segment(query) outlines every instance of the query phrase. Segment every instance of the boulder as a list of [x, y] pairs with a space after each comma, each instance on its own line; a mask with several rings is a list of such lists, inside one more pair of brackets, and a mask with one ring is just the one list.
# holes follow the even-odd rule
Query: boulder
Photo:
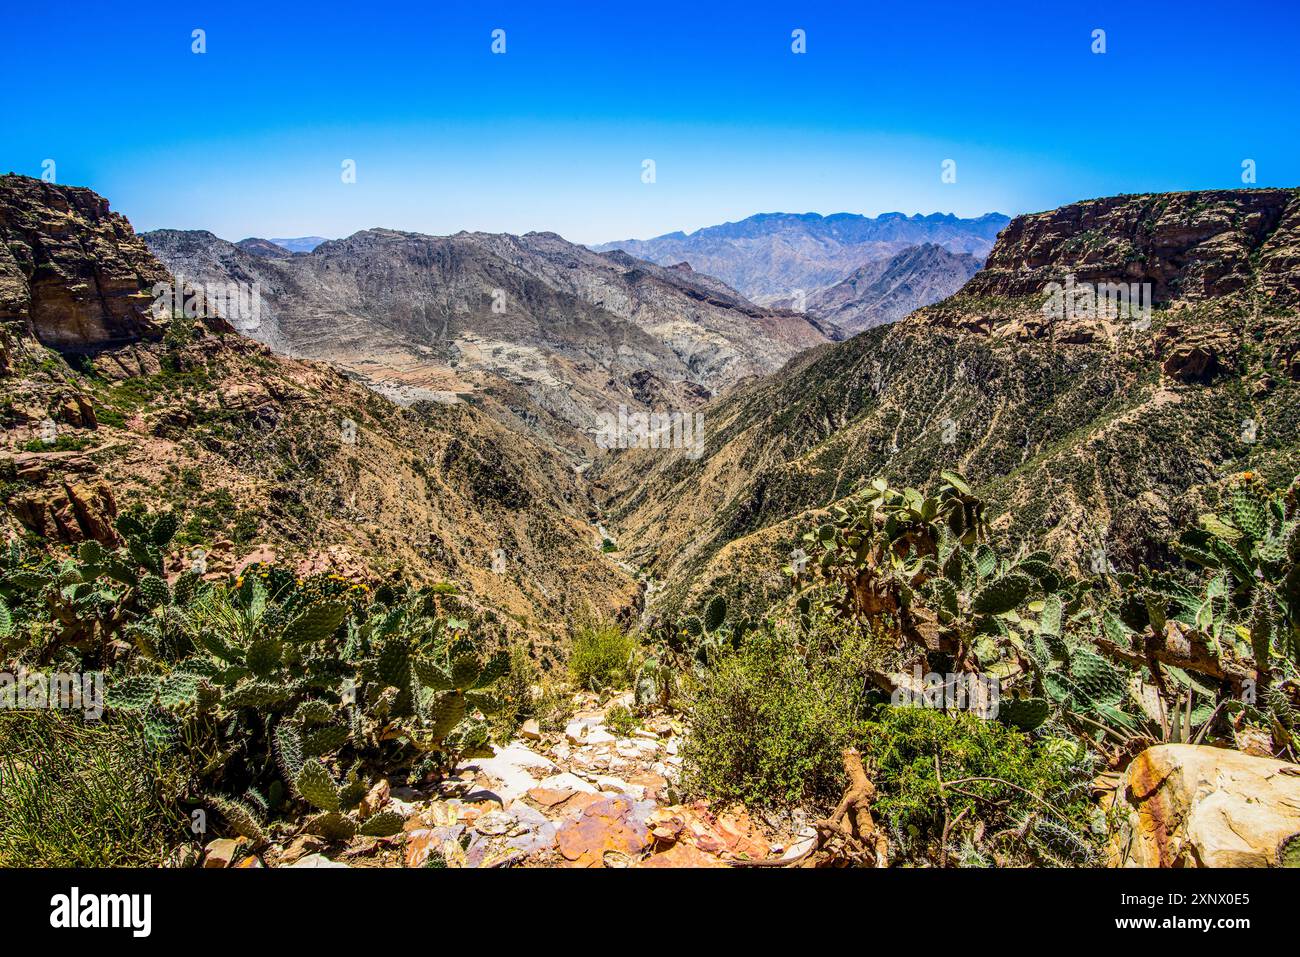
[[212, 841], [206, 846], [203, 864], [204, 869], [222, 869], [231, 867], [248, 846], [248, 841], [242, 837], [230, 839], [217, 839]]
[[1189, 384], [1208, 382], [1221, 368], [1219, 353], [1212, 343], [1183, 343], [1175, 346], [1163, 362], [1162, 371], [1168, 376], [1178, 381]]
[[1196, 745], [1160, 745], [1144, 751], [1128, 766], [1115, 800], [1124, 819], [1111, 844], [1111, 864], [1129, 867], [1268, 867], [1280, 864], [1280, 847], [1292, 836], [1300, 833], [1300, 766], [1277, 760], [1247, 755], [1237, 751]]
[[[71, 481], [64, 483], [56, 489], [45, 488], [35, 489], [11, 496], [7, 504], [10, 512], [28, 530], [49, 540], [65, 544], [76, 544], [91, 538], [110, 548], [116, 547], [119, 541], [114, 528], [117, 511], [113, 494], [107, 483], [98, 480], [92, 483]], [[25, 465], [26, 474], [35, 474], [35, 466]]]
[[639, 856], [650, 844], [650, 833], [646, 822], [654, 807], [653, 802], [638, 802], [625, 794], [592, 802], [579, 814], [567, 820], [557, 833], [557, 844], [561, 854], [572, 867], [593, 867], [618, 866]]

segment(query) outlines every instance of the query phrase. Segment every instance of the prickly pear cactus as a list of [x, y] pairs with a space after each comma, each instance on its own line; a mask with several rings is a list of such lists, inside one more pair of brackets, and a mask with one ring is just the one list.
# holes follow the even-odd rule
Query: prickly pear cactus
[[1001, 698], [998, 704], [998, 719], [1023, 731], [1033, 731], [1045, 722], [1051, 713], [1051, 705], [1045, 698]]

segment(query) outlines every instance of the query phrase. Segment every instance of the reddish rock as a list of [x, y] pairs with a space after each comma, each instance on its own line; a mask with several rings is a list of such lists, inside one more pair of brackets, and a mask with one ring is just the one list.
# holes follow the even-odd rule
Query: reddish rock
[[691, 804], [657, 808], [650, 816], [648, 822], [653, 837], [661, 845], [670, 843], [689, 844], [706, 853], [725, 856], [730, 858], [763, 859], [770, 854], [770, 845], [750, 819], [744, 808], [715, 815], [710, 811], [707, 803], [702, 801]]
[[598, 799], [561, 827], [557, 835], [557, 843], [561, 854], [573, 867], [604, 867], [606, 853], [624, 854], [635, 857], [645, 850], [650, 842], [650, 833], [636, 803], [631, 798], [621, 796], [613, 798]]
[[538, 787], [530, 789], [527, 793], [527, 797], [539, 807], [545, 809], [549, 809], [563, 804], [580, 792], [567, 789], [554, 789]]
[[92, 403], [88, 397], [80, 394], [72, 394], [63, 399], [59, 407], [59, 418], [65, 423], [74, 427], [92, 429], [97, 427], [97, 420]]
[[706, 853], [694, 845], [688, 844], [677, 844], [666, 851], [653, 855], [640, 863], [639, 867], [648, 868], [714, 868], [729, 866], [717, 857]]
[[120, 543], [113, 526], [116, 515], [116, 504], [110, 489], [105, 482], [84, 483], [70, 481], [57, 490], [39, 489], [13, 496], [7, 504], [11, 513], [27, 529], [53, 542], [72, 545], [92, 538], [111, 549]]

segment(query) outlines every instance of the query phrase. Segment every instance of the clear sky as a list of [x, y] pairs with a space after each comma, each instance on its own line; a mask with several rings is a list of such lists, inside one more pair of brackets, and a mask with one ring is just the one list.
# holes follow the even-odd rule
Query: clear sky
[[[43, 161], [53, 158], [58, 182], [94, 187], [139, 228], [206, 228], [225, 238], [346, 234], [376, 225], [427, 232], [548, 230], [588, 243], [696, 228], [761, 212], [1025, 212], [1112, 193], [1241, 186], [1241, 161], [1255, 159], [1259, 185], [1300, 185], [1300, 3], [980, 2], [725, 3], [687, 2], [518, 3], [370, 2], [74, 2], [6, 4], [0, 36], [0, 169], [40, 176]], [[505, 29], [506, 54], [492, 54], [492, 30]], [[194, 29], [206, 30], [206, 54], [191, 52]], [[794, 29], [806, 30], [806, 54], [791, 52]], [[945, 159], [956, 160], [956, 183], [940, 182]], [[343, 161], [356, 161], [356, 183], [342, 183]], [[1096, 29], [1105, 30], [1106, 53], [1091, 52]], [[641, 182], [645, 159], [655, 162], [655, 183]]]

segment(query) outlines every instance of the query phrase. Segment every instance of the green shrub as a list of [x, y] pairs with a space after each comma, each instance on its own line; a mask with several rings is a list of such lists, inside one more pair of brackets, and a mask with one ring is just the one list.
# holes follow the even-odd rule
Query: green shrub
[[627, 707], [620, 704], [610, 708], [605, 714], [605, 724], [613, 734], [619, 737], [628, 737], [636, 728], [638, 723], [635, 717]]
[[120, 410], [105, 407], [101, 407], [96, 412], [97, 419], [100, 424], [107, 425], [119, 428], [124, 428], [126, 423], [126, 417]]
[[21, 444], [20, 449], [24, 451], [37, 453], [46, 452], [79, 451], [86, 449], [93, 444], [93, 440], [88, 436], [74, 435], [67, 433], [61, 433], [56, 436], [54, 443], [47, 443], [43, 438], [36, 438]]
[[550, 683], [543, 685], [543, 693], [535, 704], [535, 711], [541, 730], [551, 732], [563, 731], [573, 716], [575, 710], [572, 689], [560, 684]]
[[[1016, 863], [1081, 864], [1096, 863], [1096, 811], [1088, 796], [1094, 772], [1089, 751], [1074, 739], [1046, 738], [1036, 740], [999, 722], [982, 719], [971, 713], [946, 713], [928, 708], [881, 706], [874, 719], [863, 728], [858, 745], [878, 792], [876, 814], [890, 829], [891, 841], [904, 856], [934, 856], [943, 833], [946, 800], [950, 853], [971, 863]], [[938, 773], [946, 784], [941, 792]]]
[[568, 666], [575, 684], [583, 690], [598, 691], [610, 688], [629, 686], [634, 668], [637, 642], [618, 625], [608, 622], [580, 625], [573, 637]]
[[94, 723], [58, 713], [0, 713], [0, 867], [37, 867], [158, 866], [170, 848], [191, 837], [184, 811], [178, 803], [187, 785], [177, 755], [146, 737], [140, 723], [122, 721]]
[[[877, 789], [876, 814], [888, 830], [894, 860], [926, 862], [1088, 864], [1097, 862], [1096, 811], [1088, 796], [1094, 772], [1091, 754], [1077, 739], [1036, 738], [973, 714], [881, 705], [879, 693], [869, 690], [868, 672], [878, 671], [891, 653], [872, 632], [830, 619], [815, 608], [803, 625], [768, 622], [702, 674], [691, 695], [688, 735], [683, 747], [683, 784], [689, 795], [744, 802], [751, 807], [802, 805], [825, 809], [835, 804], [845, 788], [842, 749], [856, 746]], [[946, 854], [941, 852], [946, 800], [949, 826]], [[955, 784], [940, 792], [938, 775]]]
[[533, 686], [540, 682], [540, 671], [530, 656], [526, 644], [520, 643], [511, 648], [509, 669], [496, 685], [496, 693], [501, 702], [501, 711], [494, 717], [493, 724], [498, 736], [508, 740], [524, 721], [537, 715], [537, 704], [533, 695]]
[[689, 793], [711, 798], [742, 801], [754, 808], [810, 803], [823, 806], [834, 803], [844, 789], [841, 750], [857, 741], [865, 699], [858, 644], [842, 634], [820, 633], [823, 640], [812, 649], [790, 625], [768, 625], [751, 634], [739, 649], [724, 655], [703, 675], [690, 697], [689, 731], [683, 749], [683, 783]]

